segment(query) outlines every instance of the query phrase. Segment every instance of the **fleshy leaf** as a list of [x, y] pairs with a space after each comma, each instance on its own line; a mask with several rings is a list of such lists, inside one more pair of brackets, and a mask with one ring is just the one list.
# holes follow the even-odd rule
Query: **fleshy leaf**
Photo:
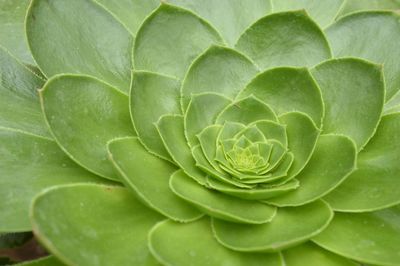
[[73, 265], [158, 265], [151, 255], [147, 246], [147, 233], [158, 221], [162, 220], [162, 216], [143, 205], [126, 189], [121, 187], [103, 186], [88, 184], [77, 184], [68, 186], [60, 186], [47, 190], [36, 197], [32, 205], [31, 216], [35, 234], [48, 250], [57, 256], [62, 262]]
[[185, 133], [187, 139], [190, 146], [193, 147], [199, 143], [196, 135], [200, 133], [203, 129], [212, 124], [213, 124], [218, 115], [231, 101], [227, 98], [222, 95], [213, 93], [204, 93], [192, 97], [184, 117]]
[[236, 122], [241, 123], [246, 125], [259, 120], [267, 120], [276, 121], [277, 119], [275, 114], [273, 110], [266, 104], [259, 99], [252, 95], [232, 103], [225, 108], [218, 116], [215, 123], [223, 124], [227, 122]]
[[298, 189], [299, 185], [299, 181], [295, 179], [292, 180], [287, 183], [280, 186], [270, 187], [267, 186], [263, 187], [258, 187], [250, 189], [243, 189], [227, 185], [227, 184], [217, 181], [211, 178], [208, 178], [207, 181], [211, 188], [215, 189], [224, 193], [230, 195], [247, 200], [263, 200], [278, 196], [282, 194], [289, 193], [293, 193], [292, 190]]
[[28, 261], [21, 263], [15, 265], [19, 266], [65, 266], [65, 264], [61, 262], [55, 257], [51, 255], [46, 257], [37, 259], [35, 260]]
[[233, 46], [236, 42], [242, 32], [250, 26], [254, 22], [267, 14], [271, 11], [271, 6], [270, 1], [260, 0], [204, 0], [200, 1], [194, 0], [167, 0], [167, 2], [189, 9], [211, 22], [212, 25], [216, 27], [229, 46]]
[[304, 114], [296, 112], [292, 112], [283, 115], [279, 118], [282, 123], [286, 124], [286, 131], [288, 139], [288, 146], [289, 150], [294, 156], [294, 160], [292, 165], [289, 171], [288, 175], [294, 177], [302, 170], [309, 160], [314, 150], [320, 132], [312, 121], [311, 118]]
[[297, 206], [305, 204], [317, 199], [326, 194], [337, 186], [355, 169], [356, 161], [356, 148], [353, 141], [346, 137], [335, 135], [321, 135], [318, 140], [315, 150], [309, 162], [305, 167], [296, 177], [300, 181], [300, 185], [298, 189], [292, 192], [267, 200], [268, 203], [279, 206]]
[[128, 108], [129, 104], [128, 97], [112, 87], [98, 80], [88, 76], [74, 75], [61, 75], [54, 77], [48, 81], [40, 92], [43, 110], [52, 133], [59, 144], [63, 149], [73, 160], [97, 174], [109, 179], [118, 180], [114, 170], [107, 157], [106, 143], [113, 138], [131, 136], [135, 134], [131, 121]]
[[25, 38], [24, 26], [25, 14], [30, 2], [29, 0], [21, 0], [17, 1], [13, 0], [4, 0], [0, 2], [0, 45], [8, 50], [15, 55], [18, 59], [23, 61], [24, 63], [33, 64], [34, 62], [27, 45]]
[[183, 82], [182, 91], [182, 104], [183, 110], [186, 110], [192, 94], [197, 94], [205, 92], [211, 92], [220, 93], [229, 98], [234, 99], [240, 90], [255, 76], [258, 71], [252, 62], [246, 57], [235, 50], [220, 46], [212, 46], [204, 53], [197, 58], [190, 67]]
[[326, 230], [312, 240], [325, 249], [346, 257], [369, 264], [393, 266], [398, 264], [400, 260], [400, 254], [398, 248], [400, 245], [400, 206], [374, 212], [370, 212], [357, 214], [353, 213], [336, 213], [334, 218]]
[[265, 120], [258, 120], [260, 121], [255, 121], [254, 123], [257, 127], [264, 135], [267, 139], [275, 140], [281, 144], [282, 144], [285, 149], [287, 145], [286, 127], [276, 122]]
[[45, 123], [41, 109], [37, 90], [43, 86], [44, 81], [34, 74], [8, 53], [4, 49], [0, 48], [0, 125], [1, 127], [12, 128], [28, 132], [42, 136], [47, 137], [51, 136]]
[[177, 197], [169, 188], [169, 179], [171, 174], [176, 171], [176, 167], [170, 163], [148, 153], [137, 138], [126, 138], [122, 139], [116, 139], [109, 143], [108, 148], [110, 155], [115, 167], [119, 172], [124, 180], [145, 203], [155, 210], [168, 217], [174, 220], [183, 221], [187, 221], [199, 218], [202, 214], [191, 205]]
[[170, 157], [164, 146], [159, 134], [154, 124], [162, 115], [169, 114], [180, 114], [180, 104], [179, 100], [180, 96], [180, 82], [176, 79], [149, 72], [133, 72], [132, 84], [130, 94], [130, 111], [138, 136], [145, 147], [163, 158], [169, 159]]
[[380, 1], [372, 0], [346, 0], [344, 7], [340, 13], [340, 15], [343, 15], [355, 12], [355, 11], [368, 10], [382, 10], [391, 9], [396, 10], [400, 9], [400, 1], [398, 0], [378, 0]]
[[147, 70], [183, 78], [189, 66], [194, 59], [211, 45], [220, 43], [221, 39], [218, 33], [204, 20], [187, 10], [166, 4], [162, 4], [155, 12], [148, 16], [139, 29], [135, 41], [133, 54], [134, 68], [140, 70]]
[[364, 149], [358, 155], [357, 170], [352, 174], [337, 188], [325, 197], [326, 201], [336, 210], [352, 212], [368, 211], [386, 208], [400, 203], [400, 192], [398, 188], [400, 185], [400, 167], [399, 163], [400, 153], [400, 113], [388, 115], [383, 117], [377, 130], [374, 136]]
[[62, 152], [54, 141], [40, 137], [12, 130], [0, 129], [0, 221], [0, 232], [18, 232], [31, 230], [28, 214], [29, 205], [32, 199], [37, 193], [46, 188], [56, 185], [73, 183], [78, 182], [99, 182], [100, 179], [76, 165]]
[[223, 194], [214, 190], [211, 190], [199, 185], [189, 177], [181, 170], [179, 170], [172, 175], [170, 181], [170, 186], [174, 193], [185, 200], [193, 204], [198, 208], [211, 216], [230, 221], [249, 224], [259, 224], [268, 222], [275, 216], [276, 208], [256, 201], [248, 201]]
[[[203, 171], [205, 175], [208, 175], [223, 182], [225, 182], [234, 185], [238, 187], [248, 188], [252, 187], [251, 185], [247, 185], [233, 179], [227, 174], [223, 171], [218, 168], [218, 170], [213, 167], [207, 160], [200, 146], [198, 145], [193, 148], [192, 151], [193, 158], [195, 159], [196, 163], [196, 167], [197, 167]], [[220, 168], [224, 169], [223, 167]]]
[[218, 241], [223, 245], [231, 249], [243, 252], [253, 252], [257, 251], [268, 252], [274, 252], [291, 247], [306, 241], [321, 232], [327, 227], [333, 216], [333, 212], [327, 204], [321, 201], [316, 201], [312, 203], [298, 207], [279, 208], [275, 217], [271, 222], [259, 225], [246, 225], [234, 223], [213, 219], [213, 230]]
[[317, 0], [319, 1], [311, 0], [272, 0], [273, 12], [277, 12], [293, 10], [305, 9], [309, 13], [310, 17], [318, 23], [322, 27], [328, 26], [331, 22], [332, 23], [342, 7], [345, 1], [343, 0]]
[[321, 93], [316, 83], [307, 69], [303, 68], [295, 68], [283, 67], [281, 68], [275, 68], [264, 72], [255, 77], [246, 87], [241, 93], [239, 97], [244, 97], [252, 94], [270, 106], [275, 112], [278, 115], [294, 111], [304, 112], [312, 118], [315, 124], [319, 125], [320, 127], [324, 113], [324, 107]]
[[40, 68], [47, 77], [63, 73], [72, 73], [92, 75], [109, 83], [125, 93], [129, 91], [131, 65], [131, 58], [132, 36], [111, 14], [92, 1], [71, 0], [67, 2], [63, 0], [33, 0], [28, 11], [26, 22], [26, 31], [28, 42], [34, 58]]
[[284, 251], [283, 255], [286, 266], [305, 266], [303, 265], [312, 266], [355, 266], [360, 265], [344, 257], [339, 256], [326, 250], [319, 247], [311, 242], [306, 243]]
[[326, 31], [327, 37], [331, 45], [335, 57], [353, 56], [363, 58], [373, 62], [383, 64], [386, 87], [386, 100], [388, 100], [400, 89], [400, 66], [397, 59], [400, 57], [400, 51], [397, 44], [400, 43], [400, 26], [399, 22], [400, 16], [393, 12], [385, 11], [372, 11], [370, 12], [363, 12], [352, 14], [342, 18], [330, 26]]
[[250, 254], [232, 251], [224, 247], [217, 242], [214, 237], [211, 228], [209, 218], [204, 218], [194, 222], [182, 224], [167, 220], [160, 223], [153, 227], [149, 235], [149, 245], [151, 253], [156, 257], [159, 262], [168, 265], [186, 266], [189, 265], [193, 266], [216, 265], [243, 266], [241, 265], [252, 266], [266, 265], [271, 266], [283, 266], [285, 265], [279, 253], [272, 254], [252, 253]]
[[341, 58], [327, 61], [315, 67], [312, 71], [312, 73], [320, 87], [324, 99], [325, 109], [325, 115], [323, 123], [323, 133], [330, 133], [347, 135], [355, 141], [359, 150], [364, 146], [374, 133], [379, 122], [385, 98], [385, 89], [382, 70], [381, 66], [375, 65], [363, 60], [352, 58]]
[[236, 45], [237, 49], [250, 57], [262, 69], [280, 66], [312, 66], [331, 57], [331, 52], [327, 41], [322, 31], [308, 16], [304, 11], [291, 11], [287, 12], [277, 13], [262, 18], [255, 23], [244, 32], [239, 39]]
[[165, 146], [171, 157], [177, 165], [184, 170], [184, 172], [194, 179], [200, 184], [205, 185], [206, 183], [206, 175], [196, 167], [196, 162], [193, 157], [189, 146], [185, 138], [184, 131], [184, 120], [183, 116], [177, 115], [165, 115], [158, 121], [156, 125], [163, 142]]
[[104, 0], [94, 0], [97, 2], [104, 6], [104, 7], [115, 15], [130, 31], [134, 36], [136, 33], [143, 20], [155, 9], [156, 9], [160, 2], [157, 0]]

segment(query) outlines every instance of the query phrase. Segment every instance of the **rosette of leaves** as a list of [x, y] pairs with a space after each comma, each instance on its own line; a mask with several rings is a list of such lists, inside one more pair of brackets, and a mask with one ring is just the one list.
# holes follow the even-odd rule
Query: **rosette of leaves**
[[260, 0], [172, 0], [165, 2], [142, 0], [107, 1], [75, 0], [32, 0], [25, 18], [26, 46], [22, 24], [28, 1], [8, 1], [3, 5], [16, 13], [1, 26], [9, 38], [0, 53], [1, 92], [0, 119], [0, 185], [1, 233], [32, 231], [53, 256], [31, 263], [37, 265], [339, 265], [399, 265], [400, 227], [400, 133], [400, 16], [392, 11], [364, 11], [345, 14], [345, 10], [364, 9], [360, 1], [350, 1], [347, 5], [339, 0], [322, 1]]

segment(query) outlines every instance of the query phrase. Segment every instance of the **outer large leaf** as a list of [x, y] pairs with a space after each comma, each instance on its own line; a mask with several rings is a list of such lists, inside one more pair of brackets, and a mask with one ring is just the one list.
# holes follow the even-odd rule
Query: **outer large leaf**
[[131, 63], [131, 56], [132, 38], [129, 32], [108, 12], [91, 0], [84, 1], [78, 0], [54, 0], [50, 1], [42, 0], [33, 0], [27, 15], [26, 30], [29, 45], [35, 60], [45, 75], [49, 77], [61, 73], [75, 73], [92, 75], [101, 79], [126, 92], [129, 90]]
[[162, 4], [159, 8], [148, 17], [141, 26], [136, 36], [133, 54], [134, 67], [139, 70], [148, 70], [160, 73], [171, 75], [182, 78], [193, 59], [197, 56], [212, 44], [220, 42], [220, 38], [217, 32], [208, 23], [187, 10], [165, 4]]
[[400, 167], [399, 163], [400, 153], [400, 113], [388, 115], [383, 117], [375, 135], [364, 149], [358, 154], [358, 169], [351, 175], [335, 190], [326, 196], [326, 199], [334, 209], [338, 210], [351, 212], [368, 211], [386, 208], [400, 203], [400, 192], [398, 188], [400, 185]]
[[99, 179], [95, 176], [84, 170], [71, 161], [58, 147], [52, 140], [11, 130], [0, 129], [0, 221], [0, 232], [6, 232], [29, 231], [31, 227], [28, 217], [28, 211], [29, 205], [33, 197], [43, 189], [52, 186], [62, 184], [67, 184], [77, 182], [99, 182]]
[[128, 97], [112, 87], [96, 79], [87, 76], [73, 75], [56, 76], [49, 80], [40, 92], [43, 108], [47, 121], [54, 136], [57, 141], [67, 154], [74, 160], [95, 173], [110, 179], [119, 180], [108, 160], [106, 146], [107, 142], [113, 138], [130, 136], [134, 135], [134, 132], [131, 121], [128, 108]]
[[233, 46], [236, 42], [242, 32], [250, 26], [253, 22], [269, 13], [271, 10], [271, 5], [270, 1], [262, 0], [205, 0], [201, 1], [193, 0], [167, 0], [167, 2], [184, 7], [193, 11], [202, 17], [211, 22], [212, 25], [216, 27], [229, 46]]
[[292, 11], [273, 14], [260, 19], [243, 33], [236, 44], [236, 48], [246, 54], [251, 58], [263, 69], [278, 66], [311, 66], [316, 64], [331, 57], [331, 52], [328, 43], [319, 27], [309, 18], [305, 12], [299, 11]]
[[0, 127], [14, 128], [46, 137], [51, 137], [45, 124], [40, 106], [38, 94], [37, 90], [41, 88], [44, 82], [4, 50], [0, 47]]
[[162, 216], [144, 206], [125, 189], [120, 187], [92, 185], [86, 184], [76, 184], [68, 186], [60, 186], [48, 190], [36, 197], [32, 205], [31, 214], [34, 232], [42, 243], [63, 262], [72, 265], [158, 265], [147, 249], [147, 233], [154, 224], [162, 219]]
[[304, 244], [284, 251], [283, 255], [286, 266], [305, 266], [303, 265], [312, 266], [357, 266], [358, 264], [350, 260], [325, 250], [310, 242]]
[[52, 257], [51, 255], [44, 258], [36, 259], [38, 260], [29, 261], [17, 264], [15, 265], [20, 266], [64, 266], [65, 264], [61, 262], [53, 256]]
[[400, 1], [398, 0], [350, 0], [346, 0], [346, 3], [343, 9], [340, 13], [340, 15], [343, 15], [357, 11], [364, 10], [377, 10], [388, 9], [399, 10], [400, 8]]
[[319, 138], [314, 152], [309, 162], [296, 178], [300, 181], [300, 185], [295, 191], [267, 200], [270, 204], [281, 206], [298, 206], [310, 202], [323, 196], [340, 184], [355, 168], [356, 162], [356, 148], [353, 141], [352, 141], [346, 137], [334, 135], [322, 135]]
[[140, 143], [137, 138], [116, 139], [108, 144], [108, 148], [111, 159], [127, 185], [134, 190], [135, 194], [143, 201], [152, 208], [162, 214], [172, 219], [179, 221], [187, 221], [199, 218], [202, 214], [190, 204], [182, 200], [173, 193], [169, 187], [169, 179], [171, 174], [176, 171], [176, 167], [170, 163], [154, 156], [148, 153]]
[[377, 11], [372, 12], [363, 12], [357, 13], [344, 17], [329, 27], [326, 31], [327, 36], [335, 57], [352, 56], [363, 58], [385, 65], [383, 67], [386, 85], [386, 100], [388, 100], [400, 89], [400, 65], [397, 60], [400, 56], [400, 49], [398, 49], [398, 43], [400, 43], [400, 24], [398, 23], [400, 16], [393, 12]]
[[279, 253], [272, 254], [252, 253], [242, 253], [233, 251], [226, 248], [219, 244], [215, 239], [212, 232], [209, 219], [204, 217], [203, 219], [187, 224], [180, 224], [170, 221], [165, 221], [158, 224], [151, 230], [149, 237], [149, 244], [152, 254], [156, 257], [158, 261], [166, 265], [187, 266], [221, 265], [238, 266], [246, 265], [247, 266], [257, 266], [261, 265], [276, 266], [281, 266], [285, 265]]
[[137, 30], [146, 16], [159, 5], [160, 1], [156, 0], [105, 0], [94, 0], [99, 3], [114, 14], [130, 31], [134, 35], [136, 34]]
[[329, 25], [334, 20], [346, 0], [287, 0], [272, 0], [273, 12], [285, 11], [290, 10], [294, 10], [305, 9], [316, 22], [322, 27]]
[[162, 115], [171, 114], [180, 114], [180, 82], [173, 78], [149, 72], [133, 72], [132, 84], [130, 94], [130, 111], [134, 126], [141, 141], [145, 147], [163, 158], [170, 159], [170, 157], [162, 141], [155, 125], [155, 121], [156, 123]]
[[312, 74], [316, 78], [321, 90], [325, 105], [325, 115], [323, 123], [323, 133], [345, 134], [355, 141], [359, 150], [365, 145], [375, 132], [379, 122], [385, 98], [385, 90], [383, 74], [381, 66], [375, 65], [363, 60], [351, 58], [329, 60], [319, 65], [312, 70]]
[[398, 248], [400, 245], [400, 207], [397, 206], [392, 208], [379, 211], [359, 214], [347, 213], [336, 213], [335, 217], [328, 228], [314, 239], [317, 244], [331, 251], [356, 260], [371, 264], [394, 266], [398, 265], [400, 258], [400, 254]]
[[26, 63], [32, 64], [33, 60], [29, 50], [25, 39], [24, 24], [25, 14], [30, 1], [28, 0], [2, 0], [0, 3], [0, 45], [4, 47], [10, 51], [21, 60]]
[[333, 212], [327, 204], [321, 201], [317, 201], [310, 204], [299, 207], [291, 208], [279, 208], [277, 213], [273, 220], [269, 223], [258, 225], [245, 225], [232, 223], [219, 220], [213, 219], [213, 230], [218, 240], [221, 244], [234, 250], [245, 252], [257, 251], [274, 252], [290, 247], [305, 241], [318, 234], [327, 227], [333, 216]]
[[192, 94], [197, 94], [205, 92], [211, 92], [220, 93], [227, 97], [232, 99], [236, 97], [238, 93], [254, 76], [258, 71], [252, 62], [246, 57], [235, 50], [220, 46], [212, 46], [196, 59], [190, 67], [183, 82], [182, 89], [182, 104], [183, 110], [186, 110]]

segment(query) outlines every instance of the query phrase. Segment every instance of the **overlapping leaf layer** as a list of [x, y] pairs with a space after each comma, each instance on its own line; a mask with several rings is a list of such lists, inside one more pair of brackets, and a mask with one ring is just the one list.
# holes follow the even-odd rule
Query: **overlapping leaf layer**
[[[400, 158], [400, 47], [400, 16], [392, 11], [364, 11], [346, 14], [354, 10], [395, 8], [400, 6], [396, 1], [357, 1], [325, 0], [321, 1], [263, 0], [172, 0], [159, 2], [155, 0], [32, 0], [28, 8], [26, 1], [5, 1], [0, 4], [0, 11], [8, 16], [0, 19], [0, 108], [0, 232], [32, 231], [53, 256], [23, 265], [282, 265], [290, 266], [303, 265], [334, 266], [367, 264], [382, 265], [400, 265], [400, 226], [400, 170], [398, 162]], [[26, 9], [25, 27], [27, 40], [23, 38], [23, 15]]]

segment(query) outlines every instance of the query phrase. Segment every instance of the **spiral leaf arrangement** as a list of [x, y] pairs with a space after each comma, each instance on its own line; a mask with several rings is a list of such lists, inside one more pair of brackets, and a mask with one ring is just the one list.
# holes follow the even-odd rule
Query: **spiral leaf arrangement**
[[51, 255], [27, 265], [288, 265], [348, 266], [363, 263], [378, 265], [400, 265], [400, 226], [400, 92], [400, 17], [395, 11], [356, 11], [373, 8], [398, 8], [396, 1], [358, 1], [326, 0], [322, 1], [262, 0], [169, 0], [160, 3], [156, 0], [32, 0], [27, 9], [24, 35], [21, 24], [29, 1], [6, 1], [1, 7], [7, 16], [1, 27], [9, 39], [1, 40], [0, 61], [0, 220], [0, 232], [7, 233], [32, 231]]

